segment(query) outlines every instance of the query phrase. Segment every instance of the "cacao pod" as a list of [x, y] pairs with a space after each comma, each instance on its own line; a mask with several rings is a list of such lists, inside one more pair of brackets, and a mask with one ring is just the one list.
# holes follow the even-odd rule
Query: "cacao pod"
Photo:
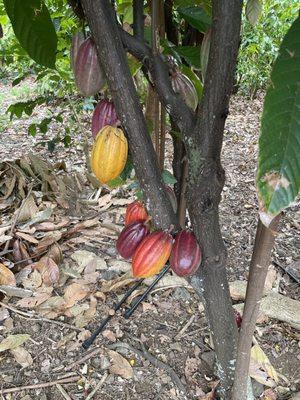
[[173, 90], [180, 95], [181, 95], [187, 105], [193, 110], [197, 109], [198, 101], [198, 96], [195, 88], [191, 80], [186, 76], [180, 72], [176, 71], [171, 75], [171, 79]]
[[149, 217], [147, 212], [145, 208], [141, 202], [137, 200], [132, 203], [128, 204], [127, 209], [126, 207], [125, 222], [125, 226], [126, 226], [134, 222], [141, 221], [146, 221]]
[[170, 258], [170, 264], [171, 268], [177, 275], [182, 277], [191, 275], [197, 270], [200, 265], [201, 261], [201, 251], [196, 239], [195, 235], [191, 232], [186, 230], [181, 230], [176, 236], [174, 244], [172, 250]]
[[133, 276], [141, 278], [145, 278], [150, 277], [160, 272], [169, 258], [171, 252], [173, 240], [172, 236], [168, 233], [161, 231], [155, 231], [144, 238], [137, 248], [133, 256], [132, 261], [132, 268]]
[[84, 36], [82, 32], [80, 30], [73, 35], [72, 40], [70, 55], [71, 59], [71, 66], [74, 73], [75, 73], [75, 64], [79, 48], [84, 41]]
[[103, 100], [98, 103], [98, 104], [94, 110], [92, 120], [92, 134], [94, 138], [96, 137], [98, 133], [103, 127], [107, 125], [114, 126], [118, 123], [118, 119], [115, 108], [113, 102], [112, 102], [108, 100]]
[[126, 259], [130, 259], [133, 255], [136, 249], [143, 239], [147, 236], [149, 232], [149, 228], [145, 223], [141, 222], [134, 222], [124, 228], [120, 234], [118, 239], [116, 245], [117, 250], [122, 257]]
[[174, 191], [171, 186], [166, 185], [165, 188], [168, 195], [170, 201], [172, 205], [175, 214], [177, 211], [177, 207], [178, 207], [177, 203], [177, 199]]
[[102, 71], [98, 62], [96, 47], [92, 39], [88, 38], [81, 44], [78, 50], [75, 62], [75, 83], [79, 90], [83, 95], [87, 97], [95, 95], [102, 89], [105, 83], [104, 74]]
[[128, 152], [128, 145], [127, 140], [122, 130], [115, 127], [105, 126], [98, 134], [92, 148], [91, 159], [91, 167], [94, 173], [100, 182], [104, 184], [117, 177], [123, 170], [125, 166]]

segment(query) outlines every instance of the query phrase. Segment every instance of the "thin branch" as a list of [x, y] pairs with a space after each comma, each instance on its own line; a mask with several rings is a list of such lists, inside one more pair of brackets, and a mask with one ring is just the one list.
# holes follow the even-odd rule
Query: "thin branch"
[[247, 399], [247, 384], [251, 350], [252, 340], [259, 311], [260, 302], [263, 295], [264, 286], [270, 262], [271, 252], [273, 247], [278, 226], [280, 219], [280, 214], [273, 219], [269, 228], [265, 227], [259, 219], [258, 223], [253, 251], [250, 265], [248, 282], [242, 323], [239, 336], [237, 361], [236, 364], [235, 377], [232, 398], [234, 400]]
[[133, 0], [133, 30], [134, 34], [137, 38], [142, 39], [144, 38], [144, 14], [143, 16], [144, 8], [144, 0]]

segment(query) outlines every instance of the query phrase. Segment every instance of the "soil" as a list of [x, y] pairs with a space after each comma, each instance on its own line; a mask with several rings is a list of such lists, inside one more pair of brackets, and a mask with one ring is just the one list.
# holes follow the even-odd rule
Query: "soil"
[[[81, 376], [79, 382], [63, 385], [68, 395], [62, 395], [57, 386], [20, 392], [1, 398], [10, 399], [41, 399], [56, 400], [66, 398], [85, 399], [107, 370], [109, 363], [108, 348], [117, 351], [127, 359], [133, 367], [133, 378], [129, 379], [110, 373], [102, 386], [92, 398], [101, 400], [124, 399], [139, 400], [199, 399], [211, 390], [216, 379], [212, 369], [213, 354], [209, 332], [202, 306], [194, 293], [182, 286], [154, 293], [138, 308], [133, 317], [127, 320], [118, 313], [109, 324], [105, 335], [99, 336], [96, 343], [101, 352], [85, 362], [72, 368], [71, 372]], [[258, 144], [259, 120], [262, 109], [263, 97], [262, 93], [254, 101], [237, 95], [232, 98], [229, 116], [226, 123], [223, 152], [223, 164], [226, 171], [226, 180], [220, 211], [223, 236], [228, 250], [228, 277], [230, 281], [247, 279], [248, 270], [256, 227], [258, 206], [255, 184], [255, 174]], [[37, 321], [9, 312], [14, 324], [9, 334], [28, 333], [31, 337], [25, 346], [34, 359], [30, 367], [21, 367], [9, 353], [0, 353], [0, 384], [3, 389], [11, 387], [54, 381], [67, 374], [66, 368], [81, 358], [86, 352], [74, 338], [79, 332], [41, 320]], [[43, 118], [51, 110], [56, 112], [62, 106], [38, 107], [31, 117], [9, 121], [3, 112], [13, 100], [10, 85], [1, 84], [0, 90], [4, 98], [1, 109], [3, 129], [0, 133], [0, 148], [1, 160], [12, 160], [33, 152], [40, 155], [52, 163], [65, 162], [68, 173], [84, 171], [86, 166], [83, 148], [84, 138], [90, 135], [89, 121], [91, 112], [85, 111], [80, 116], [84, 129], [72, 137], [72, 145], [66, 149], [60, 143], [51, 154], [43, 144], [64, 128], [58, 124], [51, 125], [51, 130], [43, 136], [30, 137], [26, 129], [33, 120]], [[290, 394], [300, 390], [300, 367], [299, 332], [284, 323], [271, 320], [257, 326], [256, 339], [269, 358], [276, 371], [282, 375], [276, 391], [278, 400], [290, 398]], [[277, 271], [278, 292], [296, 300], [300, 299], [300, 285], [283, 270], [299, 260], [300, 236], [300, 204], [295, 204], [284, 213], [273, 253], [273, 261]], [[64, 264], [68, 262], [73, 251], [86, 250], [103, 256], [107, 260], [118, 259], [114, 246], [115, 237], [104, 236], [102, 242], [79, 241], [63, 247]], [[96, 317], [88, 327], [91, 331], [97, 326], [122, 293], [122, 289], [114, 293], [108, 293], [105, 301], [98, 300]], [[112, 208], [102, 213], [102, 217], [117, 224], [122, 223], [123, 206]], [[177, 374], [187, 391], [186, 395], [180, 395], [172, 379], [168, 366]], [[134, 350], [143, 351], [143, 347], [166, 366], [156, 365]], [[118, 198], [128, 198], [133, 194], [123, 188], [114, 190]], [[255, 384], [257, 399], [264, 390], [262, 385]], [[67, 337], [66, 344], [57, 349], [57, 343]], [[178, 339], [178, 334], [189, 321], [190, 325]], [[167, 143], [168, 154], [171, 153], [171, 140], [168, 136]], [[82, 196], [88, 198], [94, 191], [90, 188]], [[58, 321], [71, 323], [67, 317], [57, 317]], [[93, 208], [84, 210], [84, 215], [93, 215]], [[101, 279], [111, 279], [106, 270]], [[72, 111], [64, 111], [65, 121]], [[10, 300], [8, 304], [14, 306], [15, 300]], [[25, 81], [29, 85], [34, 84], [30, 81]]]

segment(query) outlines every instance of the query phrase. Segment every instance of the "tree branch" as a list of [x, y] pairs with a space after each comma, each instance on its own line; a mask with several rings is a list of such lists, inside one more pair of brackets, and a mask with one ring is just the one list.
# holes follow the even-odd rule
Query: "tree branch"
[[133, 30], [134, 34], [137, 38], [142, 39], [144, 38], [144, 14], [143, 16], [144, 8], [144, 0], [133, 0]]
[[189, 161], [188, 208], [193, 228], [203, 252], [203, 263], [196, 276], [191, 279], [193, 285], [200, 295], [201, 293], [205, 301], [207, 317], [213, 333], [213, 339], [216, 352], [218, 369], [217, 374], [220, 378], [222, 390], [221, 397], [228, 399], [234, 376], [234, 365], [236, 357], [237, 334], [226, 275], [226, 264], [227, 256], [219, 224], [219, 204], [224, 183], [225, 177], [220, 158], [223, 138], [224, 125], [227, 115], [238, 49], [240, 33], [242, 4], [242, 0], [213, 0], [213, 17], [211, 45], [202, 101], [198, 108], [197, 123], [188, 141], [185, 137], [186, 147]]
[[82, 4], [96, 45], [100, 64], [105, 73], [110, 91], [115, 104], [117, 113], [127, 135], [136, 173], [141, 187], [146, 205], [153, 219], [154, 224], [159, 227], [165, 229], [169, 228], [171, 224], [178, 225], [177, 220], [166, 192], [165, 192], [156, 156], [146, 124], [141, 107], [129, 69], [124, 49], [121, 42], [112, 7], [109, 0], [82, 0]]
[[151, 49], [147, 44], [140, 41], [136, 38], [120, 28], [120, 33], [123, 44], [127, 51], [131, 53], [135, 57], [146, 67], [150, 74], [151, 81], [156, 89], [162, 103], [181, 131], [190, 132], [193, 128], [195, 121], [195, 115], [191, 109], [187, 106], [181, 96], [175, 93], [172, 87], [169, 75], [169, 70], [167, 65], [164, 61], [163, 57], [159, 54], [154, 55], [151, 50]]

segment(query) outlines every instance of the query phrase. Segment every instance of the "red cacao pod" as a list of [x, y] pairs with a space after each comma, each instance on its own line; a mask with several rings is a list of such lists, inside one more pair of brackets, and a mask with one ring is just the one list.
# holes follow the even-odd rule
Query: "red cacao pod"
[[94, 110], [92, 120], [92, 134], [94, 138], [96, 137], [98, 133], [103, 127], [107, 125], [114, 126], [118, 123], [118, 119], [115, 108], [113, 102], [112, 102], [108, 100], [103, 100], [99, 102]]
[[79, 48], [84, 41], [84, 36], [82, 32], [80, 31], [79, 31], [75, 33], [72, 38], [71, 51], [70, 49], [71, 65], [72, 69], [74, 72], [75, 74], [75, 64]]
[[132, 261], [132, 266], [133, 276], [141, 278], [145, 278], [150, 277], [160, 272], [163, 267], [167, 261], [170, 255], [172, 247], [173, 240], [172, 236], [168, 233], [161, 231], [155, 231], [144, 238], [137, 248], [133, 256]]
[[193, 274], [197, 270], [200, 265], [201, 261], [201, 251], [196, 239], [195, 235], [191, 232], [186, 230], [181, 230], [176, 236], [172, 251], [170, 258], [170, 265], [172, 270], [179, 276], [188, 276]]
[[198, 96], [195, 88], [191, 80], [186, 76], [180, 72], [178, 71], [177, 71], [172, 74], [171, 79], [173, 90], [177, 93], [181, 95], [187, 105], [193, 110], [197, 109], [198, 101]]
[[141, 242], [149, 233], [149, 228], [145, 223], [141, 222], [134, 222], [124, 228], [120, 234], [116, 244], [117, 251], [123, 258], [127, 259], [131, 259], [136, 249]]
[[75, 83], [79, 90], [83, 95], [88, 97], [97, 94], [103, 87], [105, 82], [104, 75], [102, 71], [98, 62], [96, 47], [92, 39], [88, 38], [79, 47], [75, 63]]
[[141, 202], [137, 200], [128, 205], [126, 209], [125, 220], [125, 226], [126, 226], [134, 222], [141, 221], [146, 221], [149, 217], [147, 212], [145, 208]]
[[235, 319], [238, 329], [240, 329], [242, 322], [242, 317], [240, 313], [240, 312], [235, 309], [234, 308], [234, 313]]
[[174, 191], [171, 186], [166, 185], [165, 188], [172, 206], [175, 213], [177, 212], [177, 207], [178, 207], [177, 203], [177, 199]]

